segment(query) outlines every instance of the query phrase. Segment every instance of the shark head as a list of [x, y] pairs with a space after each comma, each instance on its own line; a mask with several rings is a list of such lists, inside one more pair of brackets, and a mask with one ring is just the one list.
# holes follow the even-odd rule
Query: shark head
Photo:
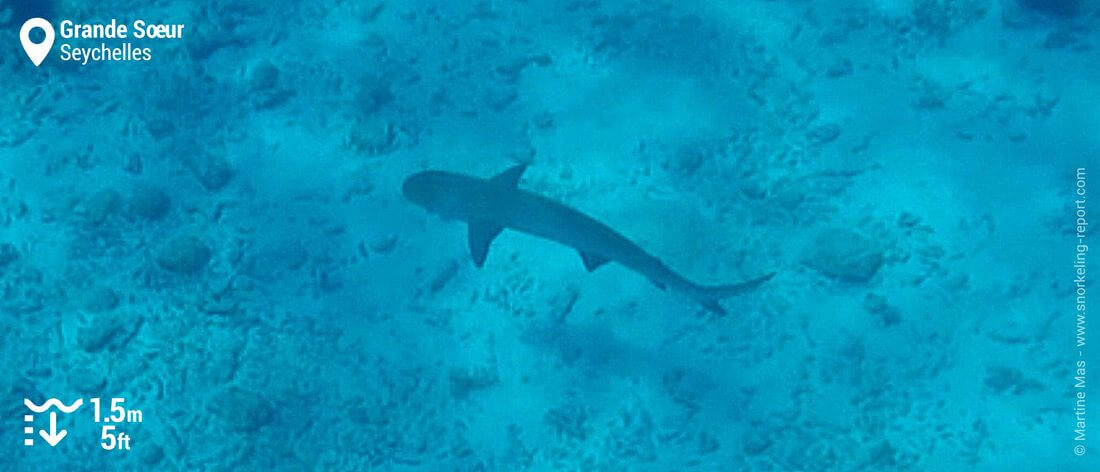
[[461, 218], [461, 192], [455, 192], [461, 185], [458, 175], [446, 172], [434, 171], [424, 171], [412, 175], [405, 179], [402, 186], [402, 193], [406, 199], [438, 215], [450, 218]]
[[[508, 225], [508, 202], [516, 200], [522, 194], [515, 188], [526, 168], [526, 164], [518, 164], [488, 179], [441, 171], [422, 171], [407, 177], [402, 186], [402, 192], [406, 199], [446, 219], [466, 221], [468, 230], [468, 241], [474, 262], [479, 268], [483, 265], [490, 245], [495, 237]], [[586, 259], [586, 267], [590, 262]]]

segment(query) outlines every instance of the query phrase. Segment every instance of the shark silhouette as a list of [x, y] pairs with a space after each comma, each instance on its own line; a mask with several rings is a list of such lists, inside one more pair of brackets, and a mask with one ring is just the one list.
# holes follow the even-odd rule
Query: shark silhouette
[[586, 269], [591, 272], [612, 260], [646, 277], [661, 290], [671, 289], [686, 295], [715, 313], [726, 313], [718, 301], [757, 287], [772, 277], [774, 272], [734, 284], [709, 286], [697, 284], [683, 277], [633, 242], [608, 226], [574, 209], [547, 198], [516, 187], [527, 166], [518, 164], [489, 179], [449, 172], [429, 170], [410, 175], [403, 183], [402, 192], [407, 199], [446, 219], [467, 221], [468, 227], [468, 244], [475, 265], [482, 268], [493, 239], [507, 228], [557, 242], [577, 250]]

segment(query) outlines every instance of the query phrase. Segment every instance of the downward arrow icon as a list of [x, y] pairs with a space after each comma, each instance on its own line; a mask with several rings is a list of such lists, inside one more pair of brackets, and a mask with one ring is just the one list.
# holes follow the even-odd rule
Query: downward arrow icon
[[45, 430], [38, 431], [42, 437], [52, 447], [58, 443], [67, 435], [67, 431], [63, 429], [59, 432], [56, 429], [56, 412], [50, 412], [50, 430], [48, 434]]

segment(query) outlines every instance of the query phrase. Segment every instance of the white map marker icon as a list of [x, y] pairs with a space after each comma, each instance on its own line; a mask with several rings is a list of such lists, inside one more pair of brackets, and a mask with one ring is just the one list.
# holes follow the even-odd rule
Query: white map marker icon
[[[31, 18], [22, 25], [20, 32], [20, 38], [22, 46], [29, 57], [37, 68], [46, 57], [51, 49], [55, 38], [55, 33], [51, 24], [46, 20], [42, 18]], [[41, 28], [45, 34], [44, 40], [40, 43], [35, 43], [30, 40], [29, 32], [35, 28]]]

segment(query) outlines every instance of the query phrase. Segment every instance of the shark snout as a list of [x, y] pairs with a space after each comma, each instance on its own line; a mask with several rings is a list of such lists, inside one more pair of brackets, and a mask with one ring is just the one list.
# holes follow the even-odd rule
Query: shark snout
[[431, 176], [425, 172], [420, 172], [407, 177], [402, 184], [402, 193], [405, 198], [413, 202], [423, 206], [428, 202], [429, 196], [433, 187], [431, 183]]
[[418, 185], [418, 177], [422, 173], [418, 173], [412, 175], [408, 177], [403, 181], [402, 188], [402, 193], [407, 199], [415, 192]]
[[453, 177], [447, 173], [436, 171], [423, 171], [411, 175], [405, 179], [402, 185], [402, 194], [408, 200], [433, 212], [443, 213], [455, 205], [455, 200], [459, 197]]

